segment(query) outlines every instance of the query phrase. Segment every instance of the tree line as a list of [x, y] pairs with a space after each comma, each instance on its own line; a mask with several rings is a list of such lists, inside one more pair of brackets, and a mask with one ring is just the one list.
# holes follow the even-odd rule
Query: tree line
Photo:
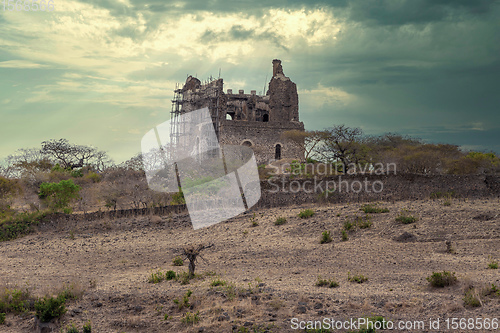
[[438, 174], [461, 174], [500, 173], [500, 158], [495, 153], [475, 152], [466, 152], [461, 150], [459, 146], [450, 144], [441, 144], [427, 143], [420, 139], [393, 133], [388, 133], [376, 136], [364, 134], [361, 128], [354, 128], [343, 125], [336, 125], [327, 129], [315, 131], [301, 131], [295, 130], [284, 132], [281, 137], [287, 140], [304, 152], [305, 160], [310, 163], [318, 162], [329, 163], [337, 163], [345, 174], [356, 166], [371, 165], [397, 165], [397, 173]]

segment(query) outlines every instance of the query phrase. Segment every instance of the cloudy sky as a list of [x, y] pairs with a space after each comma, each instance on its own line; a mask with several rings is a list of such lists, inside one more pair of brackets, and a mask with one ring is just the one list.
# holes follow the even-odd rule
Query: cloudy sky
[[188, 73], [203, 79], [218, 76], [220, 69], [226, 88], [263, 91], [272, 73], [272, 58], [282, 59], [284, 71], [298, 86], [301, 118], [307, 129], [320, 129], [336, 124], [360, 127], [368, 134], [395, 132], [412, 135], [433, 142], [453, 143], [470, 149], [500, 152], [500, 3], [493, 0], [331, 0], [327, 1], [243, 0], [148, 1], [130, 0], [91, 0], [79, 1], [53, 0], [54, 12], [9, 11], [0, 6], [0, 160], [18, 149], [38, 146], [43, 140], [65, 138], [74, 143], [92, 145], [107, 151], [118, 163], [139, 152], [141, 138], [152, 127], [168, 119], [175, 83], [184, 82]]

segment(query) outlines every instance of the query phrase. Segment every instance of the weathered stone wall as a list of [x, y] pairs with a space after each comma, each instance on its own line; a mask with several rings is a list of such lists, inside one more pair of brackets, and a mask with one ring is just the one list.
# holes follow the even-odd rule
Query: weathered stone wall
[[299, 122], [252, 122], [224, 120], [221, 124], [219, 141], [223, 145], [241, 145], [246, 141], [251, 142], [251, 147], [254, 151], [258, 164], [267, 163], [275, 158], [276, 147], [277, 143], [281, 145], [281, 159], [302, 159], [304, 155], [299, 147], [286, 140], [281, 139], [281, 135], [284, 131], [293, 130], [304, 130], [303, 123]]
[[[470, 175], [461, 176], [453, 175], [441, 175], [429, 176], [408, 174], [400, 175], [385, 175], [381, 176], [373, 175], [339, 176], [317, 180], [316, 185], [313, 179], [291, 179], [287, 177], [281, 177], [273, 180], [261, 181], [262, 196], [256, 207], [272, 207], [294, 205], [305, 203], [322, 202], [352, 202], [409, 200], [430, 199], [431, 193], [442, 192], [440, 193], [453, 192], [453, 197], [462, 198], [500, 197], [500, 176]], [[330, 194], [327, 199], [321, 194], [325, 189], [325, 181], [330, 181], [330, 188], [334, 182], [338, 188], [340, 180], [347, 183], [342, 183], [342, 191]], [[354, 191], [345, 191], [347, 185], [349, 189], [354, 182], [359, 182], [363, 184], [363, 189], [358, 194]], [[371, 190], [375, 181], [382, 183], [382, 190], [379, 194]], [[371, 192], [365, 191], [365, 181], [367, 181], [366, 185]], [[380, 183], [374, 187], [379, 191]], [[323, 180], [322, 188], [317, 185]], [[358, 184], [353, 189], [358, 190]]]

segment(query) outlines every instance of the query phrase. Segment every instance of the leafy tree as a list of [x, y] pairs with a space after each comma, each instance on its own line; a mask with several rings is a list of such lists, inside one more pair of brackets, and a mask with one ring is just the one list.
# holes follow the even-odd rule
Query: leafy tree
[[78, 198], [81, 187], [73, 183], [73, 180], [69, 180], [63, 180], [58, 183], [41, 183], [40, 188], [39, 197], [47, 201], [49, 207], [55, 211], [63, 210], [63, 212], [68, 213], [72, 212], [69, 206], [71, 200]]
[[328, 160], [337, 160], [341, 162], [345, 173], [347, 173], [353, 164], [366, 163], [368, 155], [369, 148], [364, 139], [363, 132], [360, 128], [351, 128], [344, 125], [336, 125], [324, 131], [324, 138], [320, 149], [322, 156]]

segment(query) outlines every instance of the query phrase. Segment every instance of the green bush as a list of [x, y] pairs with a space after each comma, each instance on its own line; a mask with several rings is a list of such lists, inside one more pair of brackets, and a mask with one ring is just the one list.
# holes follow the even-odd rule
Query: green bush
[[344, 222], [343, 229], [345, 231], [350, 231], [355, 225], [350, 221], [348, 220]]
[[165, 275], [159, 270], [156, 272], [152, 272], [148, 279], [148, 282], [154, 284], [162, 282], [164, 279], [165, 281]]
[[287, 221], [288, 220], [284, 217], [278, 217], [274, 223], [276, 225], [282, 225], [286, 223]]
[[183, 194], [182, 190], [179, 189], [179, 192], [176, 193], [172, 195], [172, 199], [170, 203], [172, 205], [182, 205], [186, 203], [185, 200], [184, 194]]
[[38, 224], [40, 222], [47, 216], [47, 212], [43, 211], [31, 213], [19, 213], [7, 218], [0, 222], [0, 241], [6, 241], [14, 239], [27, 234], [33, 231], [33, 226]]
[[6, 324], [5, 323], [6, 317], [6, 313], [0, 313], [0, 325]]
[[181, 300], [180, 300], [177, 298], [172, 301], [178, 306], [179, 310], [180, 310], [183, 308], [187, 308], [191, 306], [191, 305], [189, 302], [189, 298], [192, 294], [192, 290], [188, 290]]
[[498, 269], [499, 267], [499, 263], [496, 261], [492, 261], [488, 264], [488, 268], [491, 269]]
[[396, 221], [405, 224], [410, 224], [415, 222], [418, 220], [415, 216], [411, 215], [409, 211], [405, 209], [400, 212], [400, 214], [396, 217]]
[[39, 197], [47, 202], [49, 207], [50, 208], [55, 211], [59, 211], [61, 210], [66, 213], [70, 213], [71, 209], [69, 208], [70, 200], [78, 198], [79, 194], [78, 194], [81, 188], [77, 185], [71, 180], [63, 180], [58, 183], [41, 183], [40, 188]]
[[323, 244], [332, 242], [332, 240], [331, 236], [330, 231], [324, 231], [320, 240], [320, 243]]
[[342, 241], [347, 241], [349, 238], [347, 233], [346, 230], [342, 230]]
[[164, 276], [165, 276], [165, 280], [170, 281], [168, 280], [173, 280], [177, 278], [177, 274], [174, 271], [170, 270], [166, 272]]
[[301, 218], [307, 218], [311, 217], [315, 214], [313, 210], [309, 209], [305, 209], [307, 210], [304, 210], [300, 212], [299, 212], [298, 216]]
[[183, 266], [184, 264], [184, 263], [181, 257], [178, 256], [173, 259], [173, 266]]
[[32, 305], [33, 298], [28, 289], [24, 290], [18, 289], [9, 289], [7, 288], [2, 291], [2, 294], [0, 300], [0, 312], [20, 314], [25, 313], [32, 310], [31, 303]]
[[92, 331], [91, 327], [91, 323], [89, 320], [85, 325], [84, 323], [83, 329], [83, 333], [91, 333]]
[[438, 287], [442, 288], [443, 287], [452, 285], [456, 283], [457, 279], [454, 272], [443, 271], [442, 273], [440, 272], [433, 272], [432, 276], [427, 277], [427, 281], [434, 287]]
[[41, 322], [48, 322], [55, 318], [59, 317], [66, 313], [66, 309], [65, 305], [66, 299], [61, 295], [57, 296], [59, 297], [53, 298], [55, 297], [46, 296], [36, 301], [34, 305], [35, 309], [36, 315]]

